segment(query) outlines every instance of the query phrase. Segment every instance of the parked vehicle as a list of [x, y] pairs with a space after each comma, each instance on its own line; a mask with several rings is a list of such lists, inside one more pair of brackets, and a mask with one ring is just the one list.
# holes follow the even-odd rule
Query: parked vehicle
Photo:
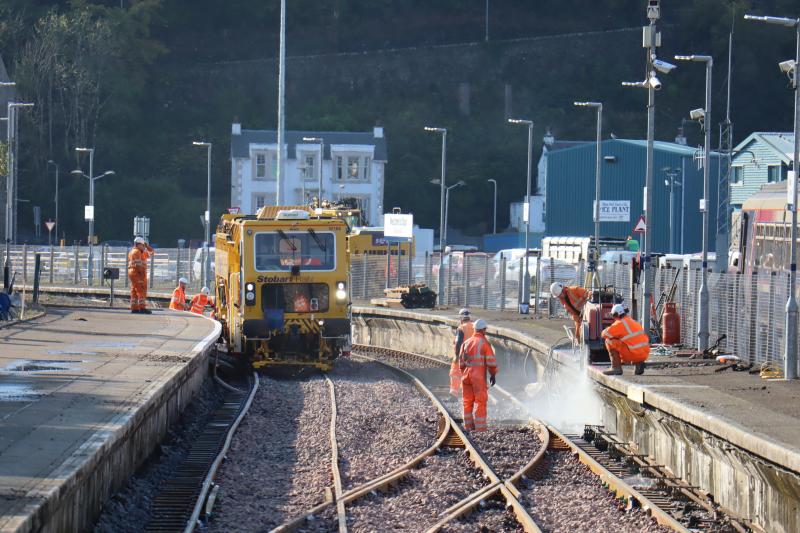
[[[202, 270], [203, 250], [202, 246], [196, 250], [192, 265], [194, 278], [198, 280], [202, 278]], [[209, 256], [210, 270], [209, 279], [213, 279], [215, 272], [215, 247], [209, 247]]]

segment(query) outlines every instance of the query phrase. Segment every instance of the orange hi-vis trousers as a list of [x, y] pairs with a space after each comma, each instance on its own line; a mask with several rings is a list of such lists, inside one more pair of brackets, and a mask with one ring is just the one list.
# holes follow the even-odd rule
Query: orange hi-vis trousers
[[147, 286], [147, 278], [131, 277], [130, 280], [130, 306], [131, 310], [143, 310], [146, 308]]
[[462, 346], [461, 366], [462, 370], [463, 417], [464, 427], [468, 430], [483, 431], [487, 430], [487, 413], [488, 387], [486, 379], [487, 372], [494, 376], [497, 372], [497, 365], [494, 351], [484, 335], [477, 333]]

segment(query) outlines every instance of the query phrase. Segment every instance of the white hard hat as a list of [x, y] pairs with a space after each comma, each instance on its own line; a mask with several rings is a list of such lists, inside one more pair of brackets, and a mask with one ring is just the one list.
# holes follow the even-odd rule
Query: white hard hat
[[485, 320], [481, 319], [479, 319], [475, 321], [474, 325], [474, 329], [477, 331], [484, 330], [487, 328], [487, 324]]
[[626, 314], [625, 307], [621, 304], [616, 304], [612, 307], [611, 314], [613, 316], [622, 316]]
[[188, 281], [185, 277], [182, 277], [178, 279], [179, 284], [183, 284], [188, 285], [189, 282]]
[[470, 317], [471, 313], [470, 313], [469, 309], [465, 308], [461, 308], [459, 312], [459, 316], [463, 318], [467, 318]]
[[210, 293], [209, 288], [204, 286], [203, 288], [202, 286], [201, 292], [202, 294], [207, 295]]
[[133, 240], [134, 244], [145, 244], [145, 241], [143, 237], [139, 236], [138, 236]]
[[550, 291], [552, 295], [554, 298], [558, 298], [562, 293], [564, 288], [562, 283], [558, 282], [553, 282], [550, 287]]

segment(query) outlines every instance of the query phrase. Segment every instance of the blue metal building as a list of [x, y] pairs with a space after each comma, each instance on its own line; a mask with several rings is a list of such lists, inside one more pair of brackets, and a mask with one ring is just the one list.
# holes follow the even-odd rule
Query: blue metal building
[[[703, 192], [703, 171], [697, 160], [700, 154], [698, 149], [667, 142], [655, 141], [654, 168], [653, 212], [648, 226], [654, 228], [653, 252], [692, 253], [702, 249], [702, 215], [699, 208]], [[589, 143], [550, 152], [546, 156], [546, 180], [545, 224], [547, 236], [588, 236], [594, 234], [593, 207], [595, 195], [595, 165], [596, 143]], [[625, 237], [632, 234], [632, 230], [643, 211], [646, 161], [646, 140], [609, 139], [602, 142], [601, 200], [630, 201], [630, 222], [601, 222], [600, 237]], [[717, 206], [718, 154], [711, 153], [710, 217], [710, 235], [709, 250], [714, 251]], [[668, 179], [669, 168], [682, 185], [675, 188], [673, 207], [673, 227], [670, 227], [670, 189], [665, 183]], [[671, 231], [674, 249], [669, 250]]]

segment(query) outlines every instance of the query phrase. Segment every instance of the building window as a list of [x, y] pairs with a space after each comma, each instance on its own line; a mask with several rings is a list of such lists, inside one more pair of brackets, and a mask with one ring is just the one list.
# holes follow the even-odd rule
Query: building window
[[370, 174], [371, 156], [349, 155], [338, 155], [335, 157], [336, 165], [336, 181], [363, 182], [370, 182]]
[[733, 166], [731, 169], [731, 175], [730, 180], [731, 184], [741, 184], [743, 181], [743, 170], [744, 170], [742, 166]]
[[257, 211], [266, 205], [266, 195], [261, 194], [253, 195], [253, 213], [257, 213]]
[[768, 183], [773, 183], [777, 182], [781, 180], [781, 165], [769, 165], [767, 169], [767, 179]]
[[254, 166], [253, 173], [253, 179], [261, 181], [276, 179], [277, 167], [277, 160], [275, 152], [260, 152], [254, 154], [253, 161]]
[[316, 154], [304, 154], [302, 157], [302, 162], [300, 166], [301, 174], [304, 180], [318, 180], [318, 172], [316, 166]]

